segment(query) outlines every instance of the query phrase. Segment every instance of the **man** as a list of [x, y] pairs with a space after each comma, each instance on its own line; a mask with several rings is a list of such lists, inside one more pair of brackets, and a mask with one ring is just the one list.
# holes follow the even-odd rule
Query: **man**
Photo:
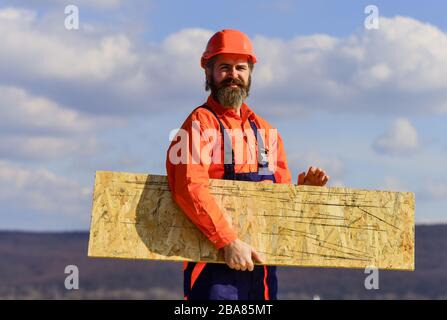
[[[184, 263], [184, 299], [252, 299], [261, 300], [276, 299], [277, 289], [276, 267], [262, 265], [263, 259], [251, 245], [241, 241], [232, 226], [227, 222], [208, 189], [209, 178], [252, 181], [268, 183], [291, 183], [291, 176], [288, 167], [281, 137], [262, 133], [275, 130], [269, 123], [254, 113], [244, 102], [249, 94], [252, 72], [256, 60], [249, 37], [237, 30], [222, 30], [211, 37], [202, 56], [201, 65], [205, 70], [206, 82], [206, 90], [212, 90], [206, 103], [194, 110], [184, 122], [181, 129], [184, 135], [177, 134], [168, 150], [166, 163], [168, 179], [172, 194], [174, 200], [194, 224], [201, 230], [217, 249], [223, 249], [226, 264], [198, 263]], [[322, 169], [310, 167], [307, 173], [303, 171], [298, 178], [298, 184], [324, 186], [329, 178]], [[187, 155], [179, 155], [178, 144], [182, 137], [193, 137], [199, 135], [200, 139], [187, 139]], [[231, 130], [241, 133], [239, 141], [236, 135], [230, 135]]]

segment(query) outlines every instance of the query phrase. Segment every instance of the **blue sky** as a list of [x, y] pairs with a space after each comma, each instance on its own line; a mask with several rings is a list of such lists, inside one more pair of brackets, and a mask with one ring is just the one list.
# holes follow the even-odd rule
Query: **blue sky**
[[[447, 21], [444, 17], [447, 5], [440, 1], [413, 2], [399, 1], [226, 1], [221, 3], [205, 1], [160, 1], [80, 0], [68, 2], [79, 6], [80, 30], [67, 30], [64, 26], [66, 1], [57, 0], [8, 0], [0, 2], [0, 33], [3, 39], [0, 54], [0, 177], [1, 229], [48, 230], [87, 230], [89, 225], [94, 174], [96, 170], [105, 170], [165, 174], [164, 164], [169, 132], [179, 126], [191, 110], [206, 99], [199, 60], [208, 39], [215, 31], [225, 28], [241, 29], [252, 38], [258, 59], [254, 73], [251, 95], [247, 102], [255, 111], [277, 127], [284, 140], [290, 167], [294, 177], [310, 165], [317, 165], [326, 169], [331, 176], [330, 186], [416, 192], [416, 222], [421, 223], [446, 222], [447, 192]], [[364, 8], [371, 3], [379, 8], [379, 30], [366, 30]]]
[[169, 0], [153, 4], [153, 14], [149, 13], [150, 25], [155, 32], [151, 32], [151, 39], [161, 39], [168, 34], [182, 28], [200, 27], [215, 30], [229, 27], [240, 29], [252, 36], [259, 34], [270, 37], [277, 37], [283, 39], [289, 39], [299, 35], [307, 35], [317, 33], [323, 33], [336, 36], [345, 36], [351, 34], [353, 30], [362, 28], [365, 15], [363, 11], [366, 6], [372, 4], [378, 6], [381, 14], [388, 17], [397, 15], [410, 16], [436, 25], [445, 30], [447, 23], [442, 9], [447, 7], [440, 1], [426, 1], [423, 6], [417, 2], [405, 1], [360, 1], [356, 0], [326, 1], [258, 1], [254, 0], [242, 1], [233, 0], [227, 1], [219, 7], [212, 4], [208, 1], [181, 1]]

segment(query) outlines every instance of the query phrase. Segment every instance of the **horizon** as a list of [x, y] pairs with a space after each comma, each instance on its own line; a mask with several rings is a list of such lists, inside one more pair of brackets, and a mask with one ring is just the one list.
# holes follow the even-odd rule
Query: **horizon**
[[[32, 229], [28, 230], [24, 229], [20, 230], [21, 229], [0, 229], [0, 233], [26, 233], [37, 234], [41, 233], [54, 234], [61, 233], [59, 234], [68, 233], [78, 233], [89, 234], [90, 230], [89, 229], [81, 230], [38, 230]], [[441, 222], [437, 223], [435, 222], [431, 222], [427, 223], [419, 222], [420, 223], [415, 223], [415, 227], [420, 227], [429, 226], [427, 227], [436, 226], [443, 226], [447, 227], [447, 222]]]

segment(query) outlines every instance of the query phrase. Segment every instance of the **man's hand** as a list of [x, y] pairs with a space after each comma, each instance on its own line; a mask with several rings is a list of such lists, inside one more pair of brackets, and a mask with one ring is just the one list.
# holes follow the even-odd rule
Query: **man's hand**
[[330, 177], [326, 175], [325, 171], [320, 168], [316, 168], [311, 166], [308, 171], [307, 174], [303, 171], [298, 177], [298, 185], [324, 186], [327, 183]]
[[230, 268], [243, 271], [247, 270], [252, 272], [254, 268], [254, 262], [264, 263], [262, 259], [255, 249], [246, 243], [238, 239], [237, 239], [224, 247], [225, 261]]

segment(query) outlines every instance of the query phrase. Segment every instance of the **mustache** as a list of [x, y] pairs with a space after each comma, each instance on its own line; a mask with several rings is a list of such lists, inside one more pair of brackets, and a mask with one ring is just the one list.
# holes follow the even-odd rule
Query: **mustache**
[[228, 78], [224, 80], [221, 83], [222, 86], [226, 85], [230, 85], [234, 84], [239, 86], [243, 86], [245, 85], [244, 82], [238, 79], [234, 78]]

